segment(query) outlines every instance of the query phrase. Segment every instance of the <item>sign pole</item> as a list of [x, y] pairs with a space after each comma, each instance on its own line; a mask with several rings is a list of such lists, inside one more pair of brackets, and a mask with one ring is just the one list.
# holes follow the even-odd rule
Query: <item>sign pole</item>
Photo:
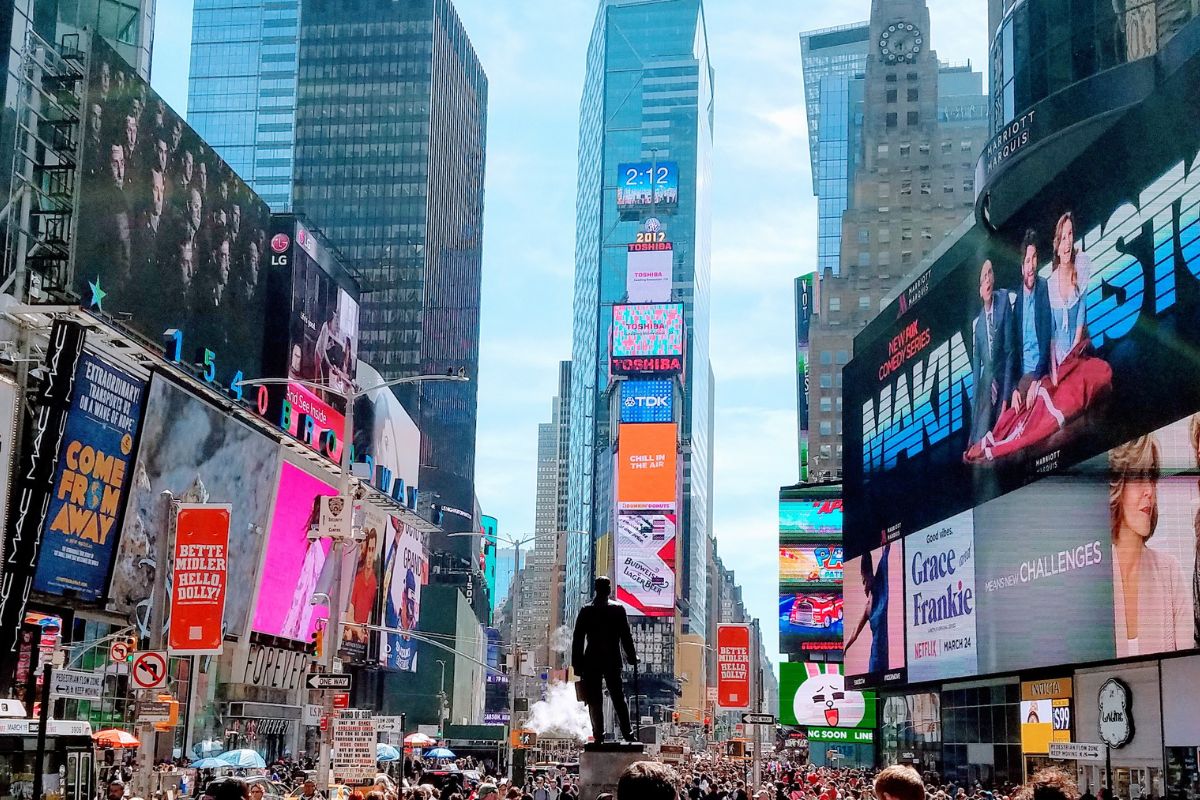
[[[162, 650], [164, 646], [164, 628], [168, 618], [166, 606], [170, 597], [167, 587], [169, 572], [168, 566], [174, 547], [175, 520], [174, 497], [170, 491], [164, 491], [159, 495], [163, 525], [154, 549], [156, 578], [152, 589], [148, 637], [150, 650]], [[153, 723], [138, 723], [139, 754], [136, 787], [146, 797], [151, 797], [155, 789], [152, 784], [154, 754], [156, 750], [157, 736]], [[169, 673], [169, 658], [165, 665]]]
[[1115, 793], [1113, 785], [1113, 781], [1111, 759], [1111, 746], [1106, 744], [1105, 749], [1105, 765], [1108, 796], [1108, 800], [1115, 800]]
[[33, 780], [32, 797], [40, 799], [43, 795], [44, 767], [47, 745], [47, 731], [51, 700], [50, 689], [53, 671], [53, 663], [47, 662], [44, 666], [38, 717], [37, 738], [35, 761], [33, 772]]

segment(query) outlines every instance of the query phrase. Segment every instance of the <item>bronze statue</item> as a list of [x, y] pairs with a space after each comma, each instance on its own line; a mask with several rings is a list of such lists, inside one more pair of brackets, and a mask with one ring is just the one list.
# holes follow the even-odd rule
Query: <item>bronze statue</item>
[[595, 579], [595, 595], [592, 603], [583, 607], [578, 615], [574, 630], [572, 652], [572, 665], [582, 684], [585, 703], [588, 707], [591, 718], [594, 742], [601, 743], [604, 737], [603, 687], [607, 684], [623, 739], [630, 741], [634, 739], [623, 689], [621, 648], [630, 666], [638, 664], [625, 607], [609, 602], [612, 582], [606, 577], [602, 576]]

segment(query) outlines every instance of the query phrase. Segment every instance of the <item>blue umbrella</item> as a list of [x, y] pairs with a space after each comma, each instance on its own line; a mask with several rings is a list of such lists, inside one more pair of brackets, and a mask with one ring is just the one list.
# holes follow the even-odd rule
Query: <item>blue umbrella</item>
[[210, 769], [227, 768], [231, 764], [214, 757], [206, 757], [190, 763], [192, 767], [198, 769]]
[[394, 746], [384, 743], [377, 743], [377, 762], [384, 762], [397, 761], [400, 757], [400, 753]]
[[247, 749], [238, 749], [221, 754], [217, 759], [226, 765], [239, 768], [263, 768], [266, 766], [263, 757], [253, 750]]
[[455, 758], [455, 754], [447, 748], [441, 747], [430, 749], [425, 754], [426, 757], [438, 759], [449, 758]]

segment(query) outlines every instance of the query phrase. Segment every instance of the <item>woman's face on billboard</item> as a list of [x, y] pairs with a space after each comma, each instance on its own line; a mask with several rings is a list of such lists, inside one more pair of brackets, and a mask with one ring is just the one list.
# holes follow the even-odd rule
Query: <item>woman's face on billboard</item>
[[1144, 540], [1152, 534], [1152, 522], [1156, 504], [1156, 482], [1146, 478], [1128, 479], [1123, 485], [1121, 501], [1122, 527], [1131, 531]]
[[1060, 263], [1069, 262], [1073, 261], [1073, 255], [1075, 239], [1073, 226], [1073, 222], [1070, 218], [1063, 222], [1059, 239], [1057, 243], [1058, 247], [1058, 259]]

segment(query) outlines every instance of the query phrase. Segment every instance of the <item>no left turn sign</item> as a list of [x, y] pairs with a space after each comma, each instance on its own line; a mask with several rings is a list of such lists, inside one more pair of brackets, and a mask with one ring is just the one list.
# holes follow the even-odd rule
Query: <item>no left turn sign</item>
[[121, 640], [117, 640], [112, 643], [110, 647], [110, 657], [113, 662], [125, 662], [129, 652], [129, 648], [127, 643]]
[[167, 670], [167, 656], [165, 651], [142, 651], [135, 656], [131, 666], [131, 679], [136, 689], [154, 689], [166, 686]]

